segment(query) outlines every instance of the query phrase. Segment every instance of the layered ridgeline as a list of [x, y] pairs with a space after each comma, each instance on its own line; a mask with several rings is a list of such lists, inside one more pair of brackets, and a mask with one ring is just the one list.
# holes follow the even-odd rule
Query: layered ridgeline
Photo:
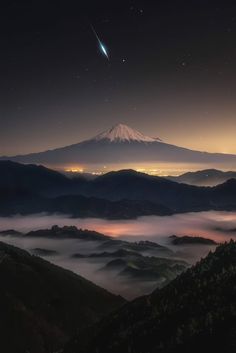
[[102, 167], [108, 164], [113, 165], [143, 163], [196, 163], [216, 166], [219, 165], [227, 165], [231, 167], [236, 167], [236, 155], [200, 152], [169, 144], [162, 141], [158, 138], [149, 137], [123, 124], [118, 124], [110, 129], [90, 139], [68, 146], [64, 147], [37, 153], [7, 157], [2, 156], [1, 159], [10, 159], [14, 161], [26, 163], [40, 163], [46, 165], [55, 165], [59, 166], [72, 165], [89, 165], [93, 164]]
[[69, 226], [59, 227], [55, 225], [49, 229], [41, 229], [25, 233], [21, 233], [12, 229], [0, 231], [0, 236], [4, 241], [22, 246], [31, 253], [50, 259], [50, 261], [74, 271], [93, 281], [112, 292], [123, 296], [128, 299], [133, 299], [141, 295], [148, 294], [155, 288], [162, 287], [168, 283], [188, 267], [190, 266], [186, 261], [182, 260], [179, 255], [167, 247], [154, 242], [142, 240], [134, 242], [113, 238], [97, 232], [89, 230], [78, 229], [74, 226]]
[[230, 179], [236, 179], [236, 172], [232, 171], [224, 171], [213, 169], [205, 169], [207, 170], [202, 170], [194, 172], [188, 172], [178, 176], [172, 176], [166, 177], [170, 180], [191, 185], [204, 186], [214, 186], [225, 182]]
[[1, 281], [0, 292], [0, 341], [1, 351], [5, 353], [23, 353], [27, 352], [42, 353], [56, 352], [80, 329], [90, 325], [100, 319], [104, 315], [121, 306], [125, 301], [120, 297], [113, 295], [81, 277], [69, 271], [65, 270], [15, 247], [0, 242], [0, 277]]
[[64, 352], [69, 353], [151, 353], [159, 352], [164, 353], [191, 352], [195, 353], [204, 352], [235, 352], [236, 346], [236, 243], [232, 242], [219, 246], [214, 253], [210, 253], [206, 258], [202, 260], [195, 266], [179, 276], [168, 285], [162, 289], [154, 291], [151, 295], [137, 299], [104, 319], [97, 325], [93, 326], [88, 330], [81, 332], [66, 348]]
[[29, 214], [42, 212], [70, 214], [75, 217], [129, 218], [137, 217], [143, 215], [167, 215], [180, 212], [211, 210], [236, 210], [236, 179], [231, 179], [224, 183], [213, 187], [198, 187], [174, 182], [163, 178], [136, 172], [132, 170], [125, 170], [107, 173], [92, 180], [87, 180], [81, 176], [72, 179], [44, 167], [33, 165], [24, 165], [10, 161], [0, 161], [0, 215]]
[[42, 166], [32, 165], [25, 165], [9, 161], [0, 161], [0, 215], [8, 216], [15, 214], [32, 214], [41, 212], [70, 214], [75, 217], [127, 218], [131, 218], [149, 214], [166, 215], [173, 213], [169, 208], [156, 202], [123, 198], [116, 201], [110, 199], [101, 191], [100, 196], [96, 196], [92, 189], [96, 189], [96, 185], [82, 177], [70, 178], [57, 172]]

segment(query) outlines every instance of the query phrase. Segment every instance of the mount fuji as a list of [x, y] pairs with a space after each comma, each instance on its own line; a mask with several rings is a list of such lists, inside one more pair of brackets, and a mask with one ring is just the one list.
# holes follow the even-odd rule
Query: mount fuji
[[61, 167], [76, 165], [88, 166], [91, 165], [101, 166], [108, 165], [113, 165], [125, 166], [135, 164], [147, 163], [156, 165], [165, 163], [172, 164], [170, 163], [191, 164], [210, 165], [216, 167], [225, 167], [236, 168], [236, 155], [231, 154], [211, 153], [196, 151], [181, 147], [169, 144], [156, 137], [150, 137], [123, 124], [118, 124], [92, 138], [72, 145], [42, 152], [10, 157], [5, 156], [0, 158], [1, 160], [5, 159], [23, 163], [33, 163]]
[[103, 132], [91, 139], [90, 141], [101, 141], [103, 140], [111, 142], [154, 142], [158, 141], [160, 142], [162, 141], [158, 138], [154, 138], [144, 135], [138, 131], [133, 129], [126, 125], [122, 124], [117, 124], [110, 129]]

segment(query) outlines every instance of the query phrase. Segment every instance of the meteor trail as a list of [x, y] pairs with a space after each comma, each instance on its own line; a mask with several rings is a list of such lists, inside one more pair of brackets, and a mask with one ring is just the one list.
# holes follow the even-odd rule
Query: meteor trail
[[98, 35], [95, 30], [93, 26], [91, 24], [91, 28], [93, 32], [94, 33], [99, 45], [99, 47], [101, 51], [103, 54], [104, 55], [105, 55], [108, 60], [110, 59], [109, 56], [108, 52], [105, 46], [102, 42], [98, 36]]

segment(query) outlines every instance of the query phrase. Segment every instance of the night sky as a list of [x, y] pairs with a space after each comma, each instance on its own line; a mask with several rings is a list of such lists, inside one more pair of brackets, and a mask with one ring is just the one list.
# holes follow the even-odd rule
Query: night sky
[[[236, 129], [236, 4], [231, 1], [135, 1], [42, 1], [8, 1], [6, 5], [1, 5], [0, 20], [0, 155], [9, 155], [44, 150], [71, 144], [93, 136], [119, 122], [124, 123], [153, 137], [159, 137], [166, 142], [201, 150], [236, 153], [235, 135]], [[109, 51], [109, 62], [98, 48], [97, 40], [90, 26], [92, 25]]]

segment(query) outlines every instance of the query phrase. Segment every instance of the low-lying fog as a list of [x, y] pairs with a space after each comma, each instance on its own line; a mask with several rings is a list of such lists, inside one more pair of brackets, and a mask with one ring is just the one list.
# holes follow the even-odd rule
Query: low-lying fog
[[[180, 235], [196, 235], [208, 237], [220, 242], [228, 239], [230, 232], [230, 237], [236, 237], [236, 212], [209, 211], [207, 212], [202, 212], [179, 214], [168, 216], [148, 216], [130, 220], [110, 220], [91, 218], [78, 219], [68, 217], [64, 215], [50, 215], [42, 214], [31, 216], [0, 217], [0, 230], [11, 229], [15, 229], [23, 232], [50, 227], [56, 224], [60, 226], [69, 225], [74, 225], [80, 228], [94, 230], [110, 236], [132, 240], [146, 239], [160, 242], [165, 241], [165, 237], [173, 234]], [[229, 231], [235, 228], [235, 232]]]
[[[199, 245], [171, 246], [169, 236], [174, 234], [178, 235], [201, 236], [216, 240], [218, 242], [229, 240], [231, 238], [236, 238], [236, 212], [202, 212], [200, 213], [178, 214], [179, 215], [160, 217], [156, 216], [142, 217], [135, 220], [115, 220], [115, 221], [100, 219], [75, 219], [64, 216], [58, 215], [49, 216], [44, 214], [32, 216], [18, 216], [7, 218], [0, 218], [0, 230], [13, 229], [23, 232], [39, 229], [48, 228], [56, 224], [60, 226], [69, 225], [74, 225], [80, 228], [94, 230], [113, 237], [131, 241], [150, 240], [169, 247], [175, 252], [176, 258], [185, 260], [190, 263], [194, 263], [201, 257], [205, 256], [214, 246]], [[99, 271], [104, 265], [104, 259], [73, 258], [72, 255], [76, 253], [87, 254], [97, 252], [97, 243], [93, 241], [88, 242], [74, 239], [62, 239], [58, 240], [43, 238], [30, 238], [14, 236], [0, 236], [0, 240], [30, 251], [37, 248], [56, 251], [58, 254], [49, 254], [45, 258], [50, 261], [75, 272], [103, 287], [113, 292], [124, 296], [130, 298], [147, 293], [156, 287], [156, 282], [139, 282], [134, 285], [129, 281], [120, 278], [113, 272], [105, 272]]]

